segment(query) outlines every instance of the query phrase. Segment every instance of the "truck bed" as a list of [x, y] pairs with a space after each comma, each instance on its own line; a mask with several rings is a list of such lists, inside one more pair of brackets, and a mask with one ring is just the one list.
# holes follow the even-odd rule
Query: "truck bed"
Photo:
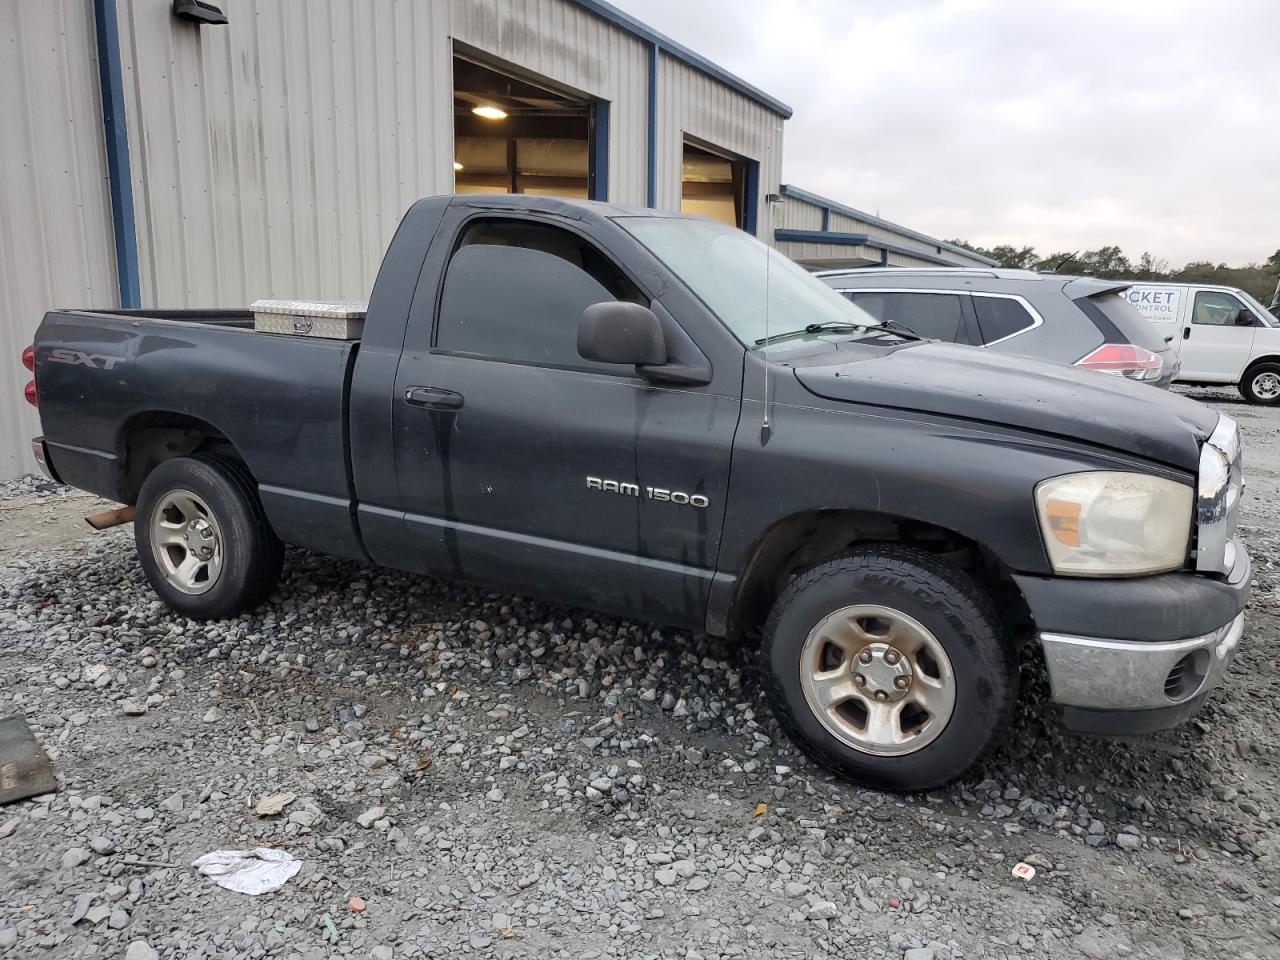
[[221, 309], [188, 309], [166, 310], [144, 309], [119, 309], [115, 310], [75, 311], [74, 312], [88, 315], [160, 320], [215, 326], [253, 329], [254, 319], [252, 312], [245, 310]]
[[[36, 334], [36, 375], [49, 464], [64, 482], [124, 503], [133, 503], [148, 468], [146, 451], [159, 444], [172, 455], [197, 428], [213, 428], [241, 456], [259, 482], [263, 504], [285, 541], [363, 556], [351, 517], [353, 495], [346, 410], [358, 342], [254, 332], [252, 313], [242, 310], [74, 310], [48, 312]], [[139, 432], [146, 433], [147, 443], [137, 443]]]

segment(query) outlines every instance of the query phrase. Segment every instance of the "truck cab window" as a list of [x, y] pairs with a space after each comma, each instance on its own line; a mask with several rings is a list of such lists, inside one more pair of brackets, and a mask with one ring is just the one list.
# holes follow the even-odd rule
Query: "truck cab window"
[[1202, 325], [1233, 326], [1240, 311], [1244, 308], [1244, 304], [1233, 295], [1223, 292], [1202, 290], [1196, 292], [1192, 316], [1192, 323]]
[[555, 227], [518, 220], [486, 219], [474, 222], [465, 231], [446, 272], [435, 340], [437, 349], [502, 361], [615, 374], [631, 374], [630, 368], [587, 361], [577, 353], [577, 332], [584, 310], [592, 304], [619, 299], [647, 305], [649, 301], [616, 265], [589, 243], [574, 234]]
[[962, 311], [959, 295], [939, 293], [860, 292], [852, 291], [844, 294], [853, 302], [878, 320], [896, 323], [924, 337], [953, 342], [958, 341], [962, 323]]

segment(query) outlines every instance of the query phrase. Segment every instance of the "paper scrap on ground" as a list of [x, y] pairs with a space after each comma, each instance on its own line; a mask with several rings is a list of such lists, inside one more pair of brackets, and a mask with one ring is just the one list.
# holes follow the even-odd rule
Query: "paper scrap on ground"
[[270, 816], [278, 814], [298, 797], [294, 792], [286, 792], [261, 797], [256, 806], [256, 813], [260, 816]]
[[256, 896], [279, 888], [300, 870], [302, 862], [285, 851], [260, 847], [249, 850], [218, 850], [205, 854], [193, 861], [192, 866], [201, 874], [209, 877], [225, 889]]

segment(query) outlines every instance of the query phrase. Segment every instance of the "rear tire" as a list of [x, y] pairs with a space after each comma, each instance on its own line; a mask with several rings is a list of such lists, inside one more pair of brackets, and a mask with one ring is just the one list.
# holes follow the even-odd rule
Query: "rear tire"
[[175, 611], [197, 620], [233, 617], [261, 603], [278, 584], [283, 566], [284, 546], [269, 525], [256, 490], [256, 483], [241, 462], [221, 456], [195, 454], [166, 461], [155, 468], [142, 485], [136, 506], [135, 541], [138, 557], [148, 581], [159, 597]]
[[1272, 406], [1280, 404], [1280, 363], [1264, 362], [1247, 369], [1238, 386], [1241, 393], [1246, 400], [1254, 404]]
[[898, 790], [920, 790], [944, 784], [962, 775], [988, 749], [1007, 722], [1016, 692], [1016, 664], [989, 596], [966, 572], [924, 551], [898, 545], [876, 545], [824, 563], [799, 574], [779, 597], [766, 623], [762, 652], [771, 700], [783, 727], [814, 760], [837, 773], [870, 786]]

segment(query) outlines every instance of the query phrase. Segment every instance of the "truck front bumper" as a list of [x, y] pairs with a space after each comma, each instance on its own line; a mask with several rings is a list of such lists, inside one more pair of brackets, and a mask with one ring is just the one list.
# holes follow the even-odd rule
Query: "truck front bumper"
[[1174, 726], [1194, 714], [1228, 669], [1242, 637], [1251, 576], [1251, 560], [1242, 544], [1237, 543], [1233, 568], [1225, 579], [1183, 572], [1128, 580], [1075, 580], [1016, 577], [1037, 625], [1049, 676], [1052, 701], [1061, 706], [1065, 726], [1089, 733], [1142, 734]]

